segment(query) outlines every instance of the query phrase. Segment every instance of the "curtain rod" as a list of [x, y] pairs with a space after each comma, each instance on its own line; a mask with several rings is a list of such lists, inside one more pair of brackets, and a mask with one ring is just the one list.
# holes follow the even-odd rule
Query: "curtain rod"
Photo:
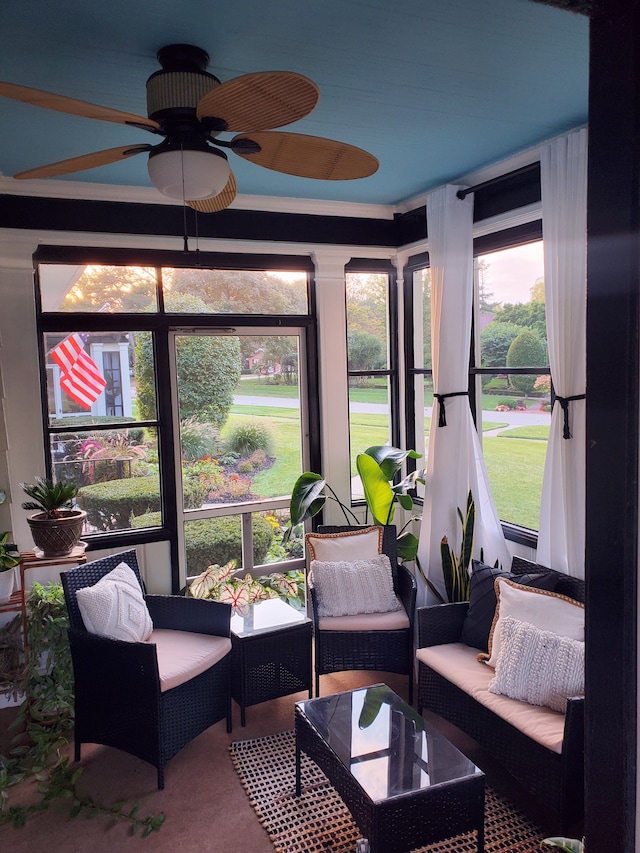
[[456, 195], [459, 199], [463, 199], [469, 194], [512, 178], [529, 172], [538, 169], [540, 165], [539, 161], [536, 161], [513, 171], [494, 178], [465, 189], [461, 189], [457, 191]]

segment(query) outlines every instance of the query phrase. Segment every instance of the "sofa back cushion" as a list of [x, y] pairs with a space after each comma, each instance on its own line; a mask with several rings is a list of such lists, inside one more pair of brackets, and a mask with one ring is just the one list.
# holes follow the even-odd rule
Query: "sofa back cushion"
[[559, 579], [559, 573], [548, 570], [542, 570], [516, 574], [472, 560], [469, 607], [462, 627], [461, 642], [487, 653], [490, 632], [496, 608], [496, 597], [494, 582], [497, 577], [507, 578], [519, 584], [554, 591]]
[[491, 667], [495, 667], [500, 655], [501, 647], [501, 621], [510, 616], [517, 620], [528, 623], [539, 629], [584, 642], [584, 604], [557, 593], [519, 585], [507, 579], [497, 577], [495, 586], [498, 602], [490, 634], [488, 654], [478, 655], [479, 659], [483, 660]]

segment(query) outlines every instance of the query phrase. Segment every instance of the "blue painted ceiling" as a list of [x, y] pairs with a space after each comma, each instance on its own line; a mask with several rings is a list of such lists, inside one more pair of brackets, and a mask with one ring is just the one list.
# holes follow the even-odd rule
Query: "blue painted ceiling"
[[[321, 89], [320, 103], [308, 117], [284, 129], [333, 138], [367, 149], [381, 161], [379, 171], [369, 178], [342, 182], [314, 181], [275, 173], [229, 154], [240, 194], [395, 204], [450, 180], [501, 160], [587, 121], [588, 21], [584, 16], [523, 0], [227, 0], [0, 0], [0, 79], [146, 116], [145, 81], [159, 66], [155, 54], [164, 45], [183, 42], [198, 45], [210, 53], [210, 70], [223, 82], [250, 71], [293, 70], [313, 79]], [[25, 169], [109, 147], [158, 141], [144, 131], [46, 110], [0, 97], [0, 172], [5, 178]], [[119, 185], [150, 186], [144, 154], [122, 162], [69, 176], [66, 180]]]

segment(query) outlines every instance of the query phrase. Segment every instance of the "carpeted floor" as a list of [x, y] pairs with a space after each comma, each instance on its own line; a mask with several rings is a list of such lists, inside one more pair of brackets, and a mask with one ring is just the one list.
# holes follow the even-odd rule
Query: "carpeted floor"
[[[301, 798], [295, 798], [295, 740], [293, 730], [269, 736], [234, 742], [229, 746], [231, 757], [241, 782], [258, 817], [273, 843], [276, 853], [354, 853], [360, 833], [344, 803], [317, 766], [303, 754], [302, 759], [303, 792]], [[538, 849], [542, 831], [488, 786], [485, 801], [485, 853], [532, 853]], [[476, 833], [468, 833], [447, 841], [430, 845], [419, 850], [431, 853], [474, 853], [477, 849]]]

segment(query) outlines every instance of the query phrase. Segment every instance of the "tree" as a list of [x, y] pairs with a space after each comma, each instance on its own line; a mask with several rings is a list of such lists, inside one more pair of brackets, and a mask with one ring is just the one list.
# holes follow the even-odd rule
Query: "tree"
[[[506, 361], [507, 367], [538, 367], [543, 365], [546, 357], [546, 346], [530, 329], [523, 329], [511, 344], [508, 351]], [[529, 374], [512, 374], [510, 378], [511, 384], [526, 396], [533, 390], [537, 376]]]
[[492, 313], [498, 304], [493, 298], [495, 294], [487, 289], [487, 282], [489, 277], [488, 273], [490, 265], [485, 259], [478, 259], [476, 263], [477, 273], [478, 287], [479, 309], [480, 313]]
[[482, 330], [480, 338], [482, 358], [480, 366], [503, 368], [507, 363], [507, 354], [511, 344], [524, 328], [511, 322], [504, 322], [495, 319]]
[[61, 300], [58, 311], [105, 311], [110, 313], [137, 312], [156, 308], [156, 278], [155, 269], [150, 268], [123, 266], [106, 266], [88, 265], [69, 289]]
[[[177, 349], [177, 372], [181, 419], [190, 417], [202, 422], [209, 422], [220, 428], [224, 425], [233, 400], [233, 392], [240, 378], [241, 368], [240, 345], [236, 336], [217, 336], [195, 335], [180, 337]], [[156, 418], [155, 387], [155, 374], [151, 334], [145, 333], [136, 335], [136, 353], [135, 372], [137, 383], [140, 416], [144, 419]], [[178, 293], [168, 295], [166, 299], [168, 311], [187, 313], [201, 313], [207, 309], [198, 297]]]
[[301, 273], [295, 279], [281, 278], [274, 272], [249, 270], [187, 269], [165, 269], [162, 274], [165, 293], [182, 293], [199, 297], [204, 304], [204, 313], [271, 314], [306, 314], [308, 310], [306, 295], [305, 274]]
[[386, 337], [387, 327], [387, 313], [388, 277], [385, 273], [348, 273], [346, 277], [346, 292], [348, 327], [349, 332], [358, 332], [367, 333], [382, 340]]
[[379, 338], [371, 334], [360, 332], [351, 332], [348, 336], [348, 366], [349, 370], [356, 370], [367, 371], [380, 369], [384, 366], [385, 360], [385, 353], [383, 345]]
[[538, 278], [530, 290], [531, 301], [539, 303], [545, 303], [545, 285], [544, 278]]
[[[515, 304], [507, 303], [496, 309], [494, 320], [501, 322], [514, 324], [531, 329], [540, 339], [546, 340], [546, 314], [544, 301], [532, 301], [525, 303], [517, 303]], [[532, 288], [534, 291], [535, 285]]]

